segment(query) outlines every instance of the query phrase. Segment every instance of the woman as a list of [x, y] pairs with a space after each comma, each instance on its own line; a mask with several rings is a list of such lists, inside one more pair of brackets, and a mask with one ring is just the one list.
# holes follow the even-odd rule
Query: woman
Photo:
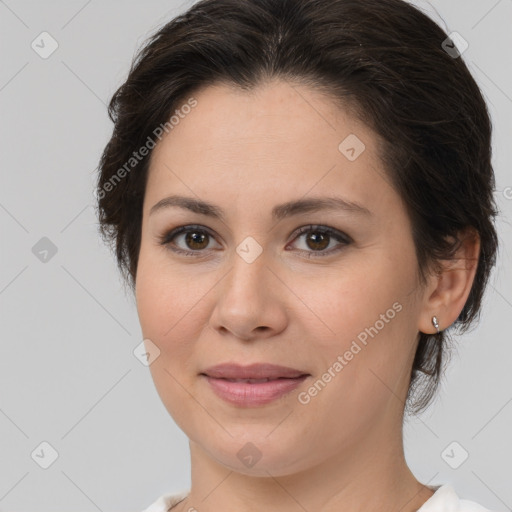
[[459, 497], [449, 485], [433, 487], [419, 482], [408, 468], [403, 451], [402, 426], [404, 412], [419, 412], [431, 402], [442, 374], [448, 331], [467, 329], [477, 315], [497, 250], [490, 143], [491, 125], [484, 100], [451, 38], [424, 14], [401, 0], [202, 0], [158, 31], [137, 55], [127, 79], [113, 97], [108, 111], [116, 127], [101, 159], [98, 192], [100, 225], [105, 239], [114, 244], [120, 268], [135, 293], [148, 363], [158, 392], [169, 413], [190, 440], [192, 489], [159, 498], [147, 511], [362, 511], [486, 511], [484, 507]]

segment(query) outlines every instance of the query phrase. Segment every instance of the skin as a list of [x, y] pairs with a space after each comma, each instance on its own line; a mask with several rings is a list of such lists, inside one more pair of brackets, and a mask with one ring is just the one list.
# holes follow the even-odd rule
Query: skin
[[[427, 287], [420, 287], [410, 223], [401, 199], [389, 183], [377, 152], [377, 135], [345, 111], [335, 107], [331, 100], [310, 88], [274, 80], [248, 93], [225, 85], [210, 86], [194, 94], [198, 104], [158, 144], [152, 153], [143, 209], [142, 236], [136, 280], [136, 302], [143, 335], [162, 351], [149, 367], [157, 390], [170, 415], [190, 439], [191, 467], [191, 493], [175, 511], [340, 511], [416, 511], [434, 492], [417, 481], [404, 460], [402, 432], [403, 411], [419, 332], [434, 333], [431, 317], [437, 315], [442, 330], [455, 321], [465, 303], [473, 281], [479, 247], [478, 239], [463, 244], [455, 261], [445, 262], [444, 272], [430, 277]], [[239, 363], [268, 362], [296, 368], [312, 375], [295, 390], [268, 405], [250, 408], [229, 404], [216, 396], [199, 373], [210, 366], [226, 361]], [[303, 213], [277, 222], [271, 218], [271, 208], [288, 200], [335, 195], [360, 204], [371, 211], [371, 216], [339, 210]], [[308, 390], [351, 345], [360, 333], [378, 321], [397, 302], [402, 308], [307, 404], [299, 403], [298, 394]], [[150, 213], [151, 207], [169, 195], [181, 195], [210, 202], [225, 210], [224, 221], [173, 206]], [[158, 242], [170, 229], [191, 224], [199, 225], [212, 234], [189, 245], [181, 234], [166, 246]], [[308, 232], [296, 236], [297, 228], [311, 224], [331, 227], [352, 238], [347, 245], [331, 237], [316, 245]], [[339, 143], [354, 133], [367, 148], [352, 162], [338, 150]], [[256, 240], [263, 252], [250, 264], [236, 252], [237, 246], [249, 236]], [[236, 454], [248, 441], [255, 445], [262, 458], [250, 468]], [[173, 247], [200, 252], [200, 257], [173, 253]]]

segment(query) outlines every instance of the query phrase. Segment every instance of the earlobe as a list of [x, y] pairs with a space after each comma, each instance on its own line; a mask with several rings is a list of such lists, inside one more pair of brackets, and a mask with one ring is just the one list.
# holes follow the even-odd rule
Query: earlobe
[[439, 261], [442, 268], [433, 279], [433, 286], [426, 289], [424, 310], [420, 318], [419, 331], [428, 334], [435, 334], [447, 328], [455, 322], [464, 307], [472, 287], [476, 273], [480, 249], [480, 237], [474, 229], [468, 228], [459, 235], [459, 246], [452, 259]]
[[438, 335], [440, 332], [440, 330], [438, 320], [436, 316], [433, 316], [432, 318], [432, 322], [437, 331]]

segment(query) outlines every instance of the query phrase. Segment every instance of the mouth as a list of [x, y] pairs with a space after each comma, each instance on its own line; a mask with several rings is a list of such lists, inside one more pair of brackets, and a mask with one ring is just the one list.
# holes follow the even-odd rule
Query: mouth
[[225, 380], [231, 382], [238, 382], [251, 383], [251, 384], [267, 382], [276, 380], [280, 380], [285, 379], [289, 380], [292, 378], [283, 377], [279, 377], [276, 379], [267, 378], [259, 379], [246, 379], [240, 378], [234, 379], [222, 378], [222, 380]]
[[299, 386], [310, 374], [306, 372], [292, 368], [265, 363], [261, 363], [245, 366], [229, 363], [226, 363], [209, 368], [199, 375], [206, 379], [211, 389], [219, 397], [230, 404], [242, 407], [254, 407], [264, 405], [284, 396]]
[[241, 365], [234, 363], [223, 363], [204, 370], [205, 371], [200, 374], [219, 379], [224, 379], [234, 381], [260, 381], [264, 382], [269, 380], [286, 379], [284, 378], [292, 379], [304, 376], [310, 374], [305, 371], [294, 368], [266, 363], [256, 363], [249, 365]]

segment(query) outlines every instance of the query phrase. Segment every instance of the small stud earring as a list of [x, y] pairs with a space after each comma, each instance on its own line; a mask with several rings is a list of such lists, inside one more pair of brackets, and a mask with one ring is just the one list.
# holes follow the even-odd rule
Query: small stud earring
[[432, 318], [432, 322], [437, 331], [438, 335], [440, 332], [438, 320], [436, 316], [433, 316]]

